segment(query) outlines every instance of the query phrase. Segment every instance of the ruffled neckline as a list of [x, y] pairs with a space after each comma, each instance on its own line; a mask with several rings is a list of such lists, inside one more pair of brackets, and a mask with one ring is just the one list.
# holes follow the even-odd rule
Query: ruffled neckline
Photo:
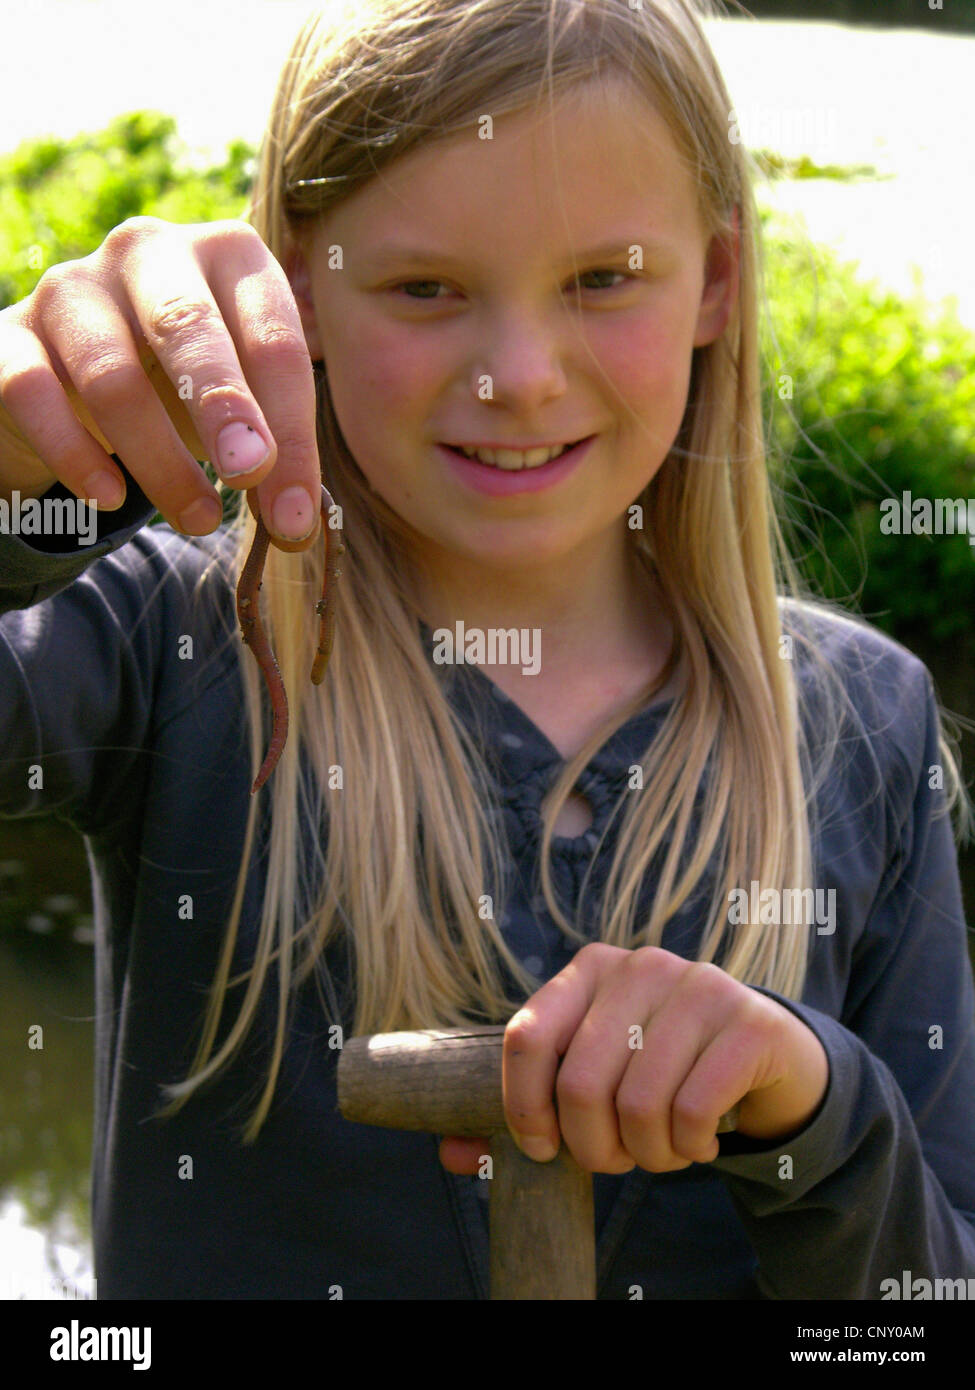
[[[448, 698], [482, 748], [496, 781], [501, 813], [515, 817], [525, 837], [533, 843], [540, 841], [543, 822], [541, 805], [565, 764], [565, 758], [527, 713], [475, 664], [461, 664], [435, 668], [445, 674]], [[656, 697], [622, 724], [594, 754], [576, 780], [576, 789], [591, 804], [593, 823], [578, 836], [553, 835], [552, 852], [569, 859], [591, 858], [629, 781], [631, 764], [639, 761], [675, 700], [675, 696]], [[433, 631], [422, 621], [419, 629], [432, 663]]]

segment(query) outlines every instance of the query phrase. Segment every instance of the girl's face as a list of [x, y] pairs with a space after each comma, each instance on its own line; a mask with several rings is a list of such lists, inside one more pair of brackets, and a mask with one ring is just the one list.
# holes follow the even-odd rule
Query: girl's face
[[[513, 570], [576, 565], [600, 546], [624, 547], [627, 509], [663, 463], [685, 414], [693, 347], [713, 341], [724, 328], [737, 291], [735, 247], [707, 241], [696, 207], [695, 188], [662, 117], [626, 90], [585, 88], [562, 99], [551, 114], [519, 113], [496, 118], [490, 140], [471, 132], [426, 146], [402, 158], [321, 220], [289, 267], [312, 358], [323, 358], [343, 438], [371, 485], [414, 530], [427, 560], [444, 568]], [[459, 459], [446, 445], [557, 445], [589, 438], [589, 444], [546, 474], [512, 473]]]

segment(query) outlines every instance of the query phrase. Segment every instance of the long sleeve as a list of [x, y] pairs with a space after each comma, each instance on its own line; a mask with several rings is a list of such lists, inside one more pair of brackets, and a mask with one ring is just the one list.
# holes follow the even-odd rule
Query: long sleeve
[[938, 782], [939, 756], [934, 695], [927, 671], [912, 657], [902, 709], [915, 711], [913, 718], [899, 718], [892, 729], [910, 769], [912, 793], [877, 896], [851, 951], [849, 974], [841, 1019], [765, 990], [800, 1017], [817, 1034], [829, 1057], [830, 1081], [820, 1110], [800, 1134], [772, 1148], [728, 1135], [713, 1166], [721, 1173], [757, 1256], [759, 1287], [767, 1297], [872, 1299], [933, 1296], [923, 1281], [970, 1279], [975, 1275], [975, 1001], [955, 849]]
[[[199, 632], [214, 633], [213, 623], [197, 631], [196, 659], [180, 663], [175, 645], [187, 625], [183, 615], [207, 548], [164, 527], [146, 527], [155, 509], [127, 474], [128, 498], [118, 513], [99, 513], [96, 543], [85, 547], [73, 537], [0, 535], [0, 817], [55, 814], [86, 833], [110, 826], [124, 808], [123, 788], [138, 771], [152, 725], [189, 694], [191, 676], [198, 677], [214, 642], [200, 643]], [[59, 483], [46, 496], [71, 496]]]

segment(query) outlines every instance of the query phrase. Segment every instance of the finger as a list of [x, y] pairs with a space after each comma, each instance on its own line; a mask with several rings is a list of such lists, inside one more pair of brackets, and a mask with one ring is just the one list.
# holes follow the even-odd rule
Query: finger
[[251, 487], [268, 475], [275, 463], [275, 442], [261, 409], [248, 387], [230, 332], [199, 260], [195, 242], [187, 237], [175, 237], [171, 226], [158, 231], [149, 219], [139, 219], [116, 230], [114, 243], [106, 242], [107, 273], [118, 275], [127, 295], [133, 335], [142, 337], [187, 411], [205, 452], [222, 479], [230, 486]]
[[696, 1060], [689, 1074], [675, 1096], [671, 1111], [671, 1145], [675, 1152], [688, 1155], [697, 1154], [695, 1162], [713, 1162], [721, 1151], [716, 1129], [722, 1116], [733, 1108], [752, 1087], [753, 1063], [744, 1059], [754, 1056], [747, 1028], [726, 1027], [716, 1035]]
[[478, 1138], [447, 1136], [442, 1139], [439, 1146], [439, 1158], [444, 1168], [454, 1174], [470, 1176], [476, 1175], [482, 1167], [482, 1160], [490, 1154], [490, 1141], [488, 1137]]
[[594, 996], [599, 974], [624, 952], [595, 942], [582, 948], [567, 966], [537, 991], [509, 1022], [505, 1032], [502, 1059], [502, 1078], [506, 1120], [517, 1143], [528, 1156], [543, 1162], [554, 1157], [560, 1144], [561, 1132], [554, 1099], [559, 1063]]
[[319, 528], [321, 471], [317, 442], [317, 403], [313, 370], [294, 296], [282, 268], [259, 239], [231, 245], [225, 255], [216, 255], [217, 242], [205, 242], [198, 252], [233, 340], [250, 390], [264, 405], [266, 420], [277, 448], [274, 469], [260, 481], [257, 490], [261, 514], [275, 540], [314, 542]]
[[[319, 528], [312, 532], [311, 542], [307, 539], [299, 542], [289, 541], [273, 538], [275, 546], [287, 553], [296, 553], [305, 549], [317, 538]], [[255, 486], [244, 494], [250, 511], [255, 521], [262, 516], [259, 499], [259, 489]], [[320, 520], [322, 515], [322, 504], [321, 501], [319, 514]]]
[[[80, 498], [96, 501], [108, 510], [121, 506], [125, 496], [125, 482], [110, 457], [83, 426], [67, 398], [48, 351], [37, 335], [19, 320], [0, 314], [0, 400], [10, 419], [41, 463]], [[38, 485], [46, 481], [38, 474]]]
[[79, 332], [77, 322], [79, 283], [76, 274], [61, 290], [59, 311], [43, 312], [44, 331], [61, 364], [61, 372], [94, 423], [159, 512], [175, 528], [191, 534], [206, 534], [219, 525], [222, 513], [220, 498], [181, 440], [139, 361], [138, 349], [124, 315], [110, 295], [95, 281], [84, 298], [85, 331]]
[[[712, 964], [688, 963], [687, 971], [649, 1019], [643, 1033], [643, 1050], [636, 1051], [617, 1092], [616, 1105], [622, 1142], [642, 1167], [654, 1172], [670, 1171], [693, 1162], [711, 1162], [717, 1155], [716, 1127], [721, 1116], [744, 1092], [740, 1091], [725, 1105], [725, 1090], [713, 1098], [698, 1081], [688, 1085], [699, 1059], [716, 1037], [726, 1031], [741, 1003], [741, 985]], [[739, 1075], [748, 1062], [739, 1055], [737, 1061]]]
[[591, 1005], [572, 1038], [559, 1069], [556, 1087], [560, 1128], [568, 1148], [582, 1167], [593, 1172], [622, 1173], [632, 1169], [641, 1158], [627, 1143], [621, 1129], [617, 1105], [619, 1090], [636, 1056], [642, 1057], [643, 1023], [661, 1007], [690, 967], [690, 963], [656, 947], [622, 952], [613, 968], [602, 974]]

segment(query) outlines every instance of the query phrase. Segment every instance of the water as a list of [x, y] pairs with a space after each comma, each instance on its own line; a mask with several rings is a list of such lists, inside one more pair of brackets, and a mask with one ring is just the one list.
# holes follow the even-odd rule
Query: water
[[0, 821], [0, 1077], [0, 1298], [60, 1298], [90, 1291], [92, 1275], [90, 1244], [89, 1173], [92, 1132], [93, 1053], [93, 962], [87, 865], [80, 838], [58, 821]]

